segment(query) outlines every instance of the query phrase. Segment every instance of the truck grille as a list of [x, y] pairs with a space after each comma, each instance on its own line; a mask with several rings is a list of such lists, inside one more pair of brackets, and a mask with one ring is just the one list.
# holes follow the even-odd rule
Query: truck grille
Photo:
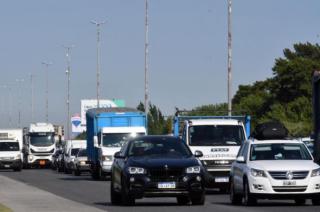
[[[287, 171], [269, 171], [269, 173], [273, 179], [280, 180], [287, 180]], [[304, 179], [308, 176], [309, 172], [310, 171], [293, 171], [292, 174], [293, 174], [293, 178], [291, 179], [295, 180], [299, 180]]]
[[155, 169], [150, 169], [149, 172], [149, 178], [150, 178], [152, 182], [156, 182], [171, 181], [179, 181], [180, 177], [183, 175], [184, 169], [178, 168], [167, 168], [169, 169], [162, 168], [159, 168]]
[[307, 187], [308, 186], [274, 186], [272, 187], [275, 192], [302, 192], [306, 191]]

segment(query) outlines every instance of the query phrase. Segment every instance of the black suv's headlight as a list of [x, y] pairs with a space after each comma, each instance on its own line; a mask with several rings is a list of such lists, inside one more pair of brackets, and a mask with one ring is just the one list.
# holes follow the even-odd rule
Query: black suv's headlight
[[143, 168], [139, 167], [128, 167], [128, 170], [129, 174], [145, 174], [146, 172], [147, 171]]
[[186, 172], [187, 174], [196, 173], [200, 173], [201, 169], [201, 167], [199, 166], [194, 166], [186, 168]]

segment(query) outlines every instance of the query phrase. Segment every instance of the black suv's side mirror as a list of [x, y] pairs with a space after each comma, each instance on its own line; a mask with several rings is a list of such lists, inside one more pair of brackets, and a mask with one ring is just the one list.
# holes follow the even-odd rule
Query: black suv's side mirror
[[201, 151], [197, 150], [196, 150], [194, 154], [194, 156], [200, 158], [198, 157], [203, 157], [203, 153]]
[[117, 151], [114, 155], [114, 158], [118, 159], [122, 159], [125, 158], [125, 157], [121, 155], [120, 150], [118, 153]]
[[242, 156], [240, 156], [236, 158], [236, 161], [239, 163], [245, 163], [245, 158]]

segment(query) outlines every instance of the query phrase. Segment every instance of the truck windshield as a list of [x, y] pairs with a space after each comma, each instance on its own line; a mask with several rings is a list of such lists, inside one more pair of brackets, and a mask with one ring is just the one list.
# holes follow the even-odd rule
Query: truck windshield
[[31, 145], [36, 146], [50, 146], [54, 144], [54, 137], [52, 133], [48, 134], [49, 133], [33, 133], [31, 134], [30, 135], [30, 141]]
[[245, 139], [243, 128], [242, 126], [236, 125], [204, 125], [194, 126], [189, 127], [189, 145], [192, 146], [239, 146]]
[[262, 160], [312, 160], [312, 158], [306, 147], [302, 144], [295, 144], [276, 143], [272, 144], [257, 144], [251, 145], [251, 152], [250, 159], [251, 161]]
[[19, 151], [19, 143], [17, 142], [0, 142], [0, 151]]
[[73, 148], [75, 149], [71, 149], [71, 156], [73, 156], [77, 155], [80, 149], [78, 148]]
[[130, 139], [136, 136], [144, 135], [144, 133], [139, 133], [135, 134], [129, 133], [111, 133], [107, 134], [103, 134], [103, 146], [108, 147], [120, 147]]

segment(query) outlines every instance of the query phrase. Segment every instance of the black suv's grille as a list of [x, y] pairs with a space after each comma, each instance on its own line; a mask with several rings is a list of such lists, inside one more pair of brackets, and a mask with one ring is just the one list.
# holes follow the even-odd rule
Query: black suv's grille
[[150, 169], [148, 173], [149, 173], [149, 177], [153, 182], [168, 181], [179, 181], [179, 180], [182, 176], [184, 172], [184, 169], [178, 168], [159, 168], [157, 169]]
[[[280, 180], [285, 180], [289, 179], [287, 177], [287, 171], [269, 171], [269, 173], [272, 177], [273, 179]], [[292, 180], [299, 180], [304, 179], [308, 176], [309, 172], [310, 171], [294, 171], [292, 172], [293, 176]]]

